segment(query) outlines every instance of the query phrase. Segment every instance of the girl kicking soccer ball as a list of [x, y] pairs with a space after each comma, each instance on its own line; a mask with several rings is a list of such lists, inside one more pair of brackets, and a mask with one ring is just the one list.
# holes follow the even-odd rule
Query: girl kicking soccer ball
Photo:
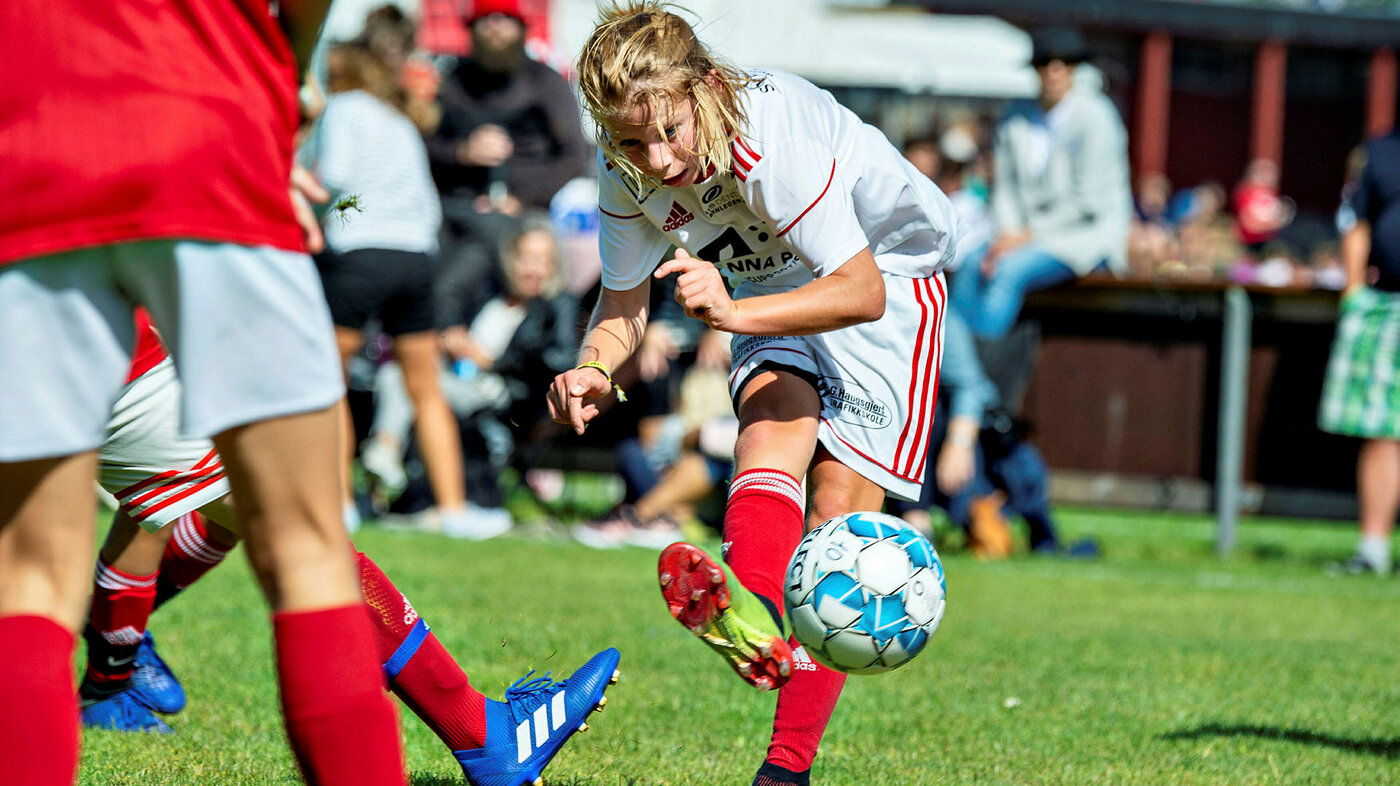
[[[790, 73], [737, 70], [712, 56], [685, 20], [656, 2], [634, 2], [608, 10], [582, 50], [577, 70], [586, 108], [596, 122], [600, 147], [603, 290], [580, 350], [580, 366], [556, 377], [547, 395], [552, 415], [581, 434], [599, 411], [594, 401], [612, 392], [611, 373], [635, 351], [644, 330], [651, 280], [677, 275], [676, 297], [688, 314], [734, 336], [730, 391], [741, 423], [723, 531], [725, 567], [691, 544], [676, 544], [661, 552], [659, 580], [671, 614], [721, 655], [740, 676], [759, 689], [780, 688], [769, 751], [755, 784], [807, 784], [811, 765], [845, 677], [795, 655], [782, 626], [782, 584], [788, 560], [807, 527], [842, 513], [881, 509], [886, 493], [913, 499], [920, 493], [938, 376], [946, 285], [939, 271], [952, 259], [963, 226], [946, 197], [880, 134], [817, 87]], [[673, 245], [676, 255], [656, 265]]]

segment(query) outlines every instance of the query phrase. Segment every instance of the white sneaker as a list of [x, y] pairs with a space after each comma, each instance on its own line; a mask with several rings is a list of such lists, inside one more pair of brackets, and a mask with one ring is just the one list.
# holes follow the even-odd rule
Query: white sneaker
[[361, 445], [360, 464], [384, 489], [391, 497], [401, 493], [407, 484], [406, 472], [400, 455], [387, 443], [372, 436]]
[[474, 540], [485, 540], [504, 534], [512, 528], [513, 520], [510, 513], [504, 508], [484, 508], [469, 504], [464, 509], [448, 511], [439, 511], [442, 533], [450, 537]]

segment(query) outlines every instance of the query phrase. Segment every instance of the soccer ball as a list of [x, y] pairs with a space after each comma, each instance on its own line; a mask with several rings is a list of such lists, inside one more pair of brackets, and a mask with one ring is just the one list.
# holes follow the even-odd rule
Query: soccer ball
[[946, 580], [938, 554], [928, 540], [898, 517], [874, 512], [858, 512], [832, 518], [805, 535], [788, 567], [784, 598], [794, 633], [811, 657], [834, 670], [856, 674], [880, 673], [899, 667], [920, 652], [939, 625], [945, 610]]

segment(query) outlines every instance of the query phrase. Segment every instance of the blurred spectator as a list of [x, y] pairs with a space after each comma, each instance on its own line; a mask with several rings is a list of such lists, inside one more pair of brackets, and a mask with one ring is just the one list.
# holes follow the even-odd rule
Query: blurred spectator
[[1135, 215], [1129, 233], [1128, 268], [1136, 277], [1147, 277], [1157, 274], [1164, 265], [1180, 259], [1180, 248], [1171, 211], [1171, 181], [1162, 173], [1148, 173], [1139, 179], [1135, 200]]
[[[404, 370], [411, 424], [416, 413], [419, 439], [439, 513], [446, 526], [465, 526], [466, 502], [462, 479], [461, 448], [449, 409], [436, 380], [437, 345], [432, 286], [437, 270], [437, 235], [440, 224], [440, 209], [419, 130], [406, 115], [410, 100], [399, 84], [396, 71], [361, 41], [333, 45], [327, 56], [327, 87], [330, 95], [323, 113], [300, 153], [308, 166], [336, 199], [345, 199], [347, 207], [332, 211], [325, 228], [327, 251], [316, 260], [336, 329], [337, 342], [346, 367], [365, 344], [365, 326], [376, 316], [393, 342], [393, 354]], [[354, 432], [346, 409], [347, 467], [354, 455]], [[346, 472], [346, 514], [350, 524], [359, 524], [353, 503]]]
[[1256, 159], [1248, 165], [1242, 178], [1233, 191], [1231, 201], [1236, 218], [1236, 235], [1249, 251], [1256, 254], [1262, 252], [1264, 244], [1278, 235], [1279, 231], [1293, 219], [1296, 210], [1292, 200], [1279, 195], [1279, 171], [1277, 163], [1266, 159]]
[[974, 168], [981, 158], [981, 151], [975, 135], [967, 126], [959, 124], [947, 129], [939, 139], [939, 151], [943, 162], [935, 181], [948, 197], [969, 227], [959, 242], [958, 256], [964, 259], [973, 254], [979, 258], [993, 237], [995, 226], [989, 211], [984, 191], [977, 189], [974, 182], [975, 174]]
[[427, 141], [435, 179], [443, 198], [444, 224], [443, 242], [444, 276], [467, 288], [476, 285], [496, 271], [496, 253], [526, 208], [547, 209], [554, 194], [568, 181], [585, 172], [591, 161], [590, 149], [581, 131], [578, 106], [564, 77], [525, 53], [525, 25], [518, 0], [476, 0], [468, 17], [473, 52], [444, 77], [439, 94], [443, 120]]
[[[577, 302], [563, 290], [563, 278], [558, 263], [558, 245], [547, 218], [529, 213], [501, 253], [506, 292], [483, 300], [463, 300], [441, 337], [443, 358], [439, 366], [439, 383], [458, 421], [451, 430], [462, 433], [465, 471], [472, 515], [470, 526], [444, 530], [446, 534], [477, 539], [497, 535], [511, 526], [496, 480], [522, 438], [528, 438], [544, 407], [535, 392], [560, 370], [572, 366], [576, 340]], [[378, 370], [375, 415], [366, 452], [376, 458], [365, 467], [379, 477], [404, 476], [403, 457], [412, 418], [400, 368], [388, 363]]]
[[1342, 238], [1342, 258], [1346, 273], [1346, 287], [1342, 296], [1336, 337], [1331, 351], [1319, 411], [1319, 427], [1327, 432], [1363, 438], [1356, 471], [1360, 514], [1358, 545], [1352, 558], [1336, 568], [1347, 573], [1389, 575], [1392, 565], [1391, 538], [1400, 501], [1400, 365], [1396, 361], [1395, 347], [1400, 346], [1400, 134], [1395, 132], [1367, 144], [1364, 170], [1350, 202], [1355, 220]]
[[942, 157], [937, 140], [927, 137], [920, 137], [907, 141], [902, 149], [902, 155], [923, 174], [931, 180], [937, 180], [942, 167]]
[[[1185, 192], [1177, 229], [1180, 245], [1182, 272], [1189, 276], [1203, 278], [1224, 278], [1228, 276], [1230, 268], [1240, 259], [1243, 249], [1233, 232], [1233, 220], [1225, 210], [1225, 190], [1220, 184], [1209, 181]], [[1173, 201], [1183, 198], [1181, 193]]]
[[399, 85], [408, 94], [413, 111], [422, 114], [411, 115], [416, 125], [426, 133], [435, 130], [441, 118], [441, 111], [436, 101], [440, 78], [428, 55], [415, 47], [416, 26], [400, 7], [392, 4], [385, 4], [370, 11], [366, 18], [361, 38], [373, 53], [391, 67], [399, 76]]
[[1089, 55], [1082, 36], [1074, 29], [1053, 28], [1034, 31], [1032, 61], [1040, 81], [1039, 100], [1013, 102], [997, 127], [995, 146], [995, 180], [991, 199], [998, 233], [978, 266], [962, 270], [952, 282], [953, 299], [978, 337], [1004, 336], [1016, 319], [1026, 294], [1101, 269], [1123, 272], [1126, 262], [1127, 237], [1133, 209], [1128, 173], [1126, 133], [1116, 109], [1097, 84], [1077, 83], [1076, 72]]

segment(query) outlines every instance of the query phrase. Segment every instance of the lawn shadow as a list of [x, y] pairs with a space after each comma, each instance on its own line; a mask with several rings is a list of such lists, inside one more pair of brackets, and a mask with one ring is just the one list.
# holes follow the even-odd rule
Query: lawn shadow
[[1400, 758], [1400, 738], [1382, 739], [1353, 738], [1326, 734], [1308, 730], [1244, 724], [1231, 725], [1212, 723], [1162, 734], [1160, 738], [1166, 740], [1195, 740], [1207, 737], [1242, 737], [1249, 736], [1331, 748], [1393, 759]]

